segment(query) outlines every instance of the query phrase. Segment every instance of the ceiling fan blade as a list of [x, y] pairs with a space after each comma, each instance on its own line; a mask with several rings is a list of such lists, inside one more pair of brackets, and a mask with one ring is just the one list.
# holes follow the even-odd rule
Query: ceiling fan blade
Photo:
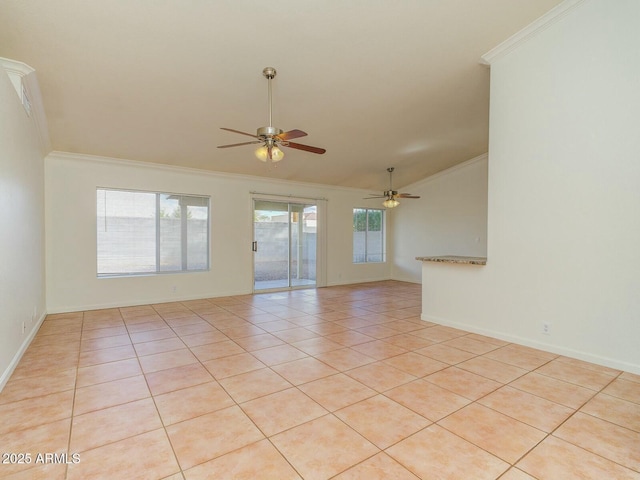
[[283, 144], [283, 146], [287, 146], [296, 149], [307, 151], [313, 153], [319, 154], [323, 154], [327, 151], [326, 150], [321, 148], [305, 145], [292, 142], [287, 142], [287, 144]]
[[377, 195], [379, 196], [375, 196], [363, 197], [363, 199], [372, 199], [387, 198], [387, 196], [383, 195]]
[[240, 131], [228, 128], [222, 127], [220, 128], [223, 130], [229, 131], [231, 132], [240, 134], [253, 137], [256, 138], [260, 138], [256, 136], [256, 135]]
[[296, 129], [295, 129], [283, 133], [278, 135], [276, 135], [276, 137], [284, 141], [288, 141], [288, 140], [302, 137], [307, 136], [307, 133], [303, 131]]
[[416, 199], [421, 197], [419, 196], [417, 196], [406, 193], [401, 193], [395, 196], [398, 198], [412, 198]]
[[218, 148], [226, 148], [240, 146], [254, 144], [258, 144], [263, 143], [260, 141], [250, 141], [252, 142], [247, 142], [232, 144], [224, 145], [216, 147]]

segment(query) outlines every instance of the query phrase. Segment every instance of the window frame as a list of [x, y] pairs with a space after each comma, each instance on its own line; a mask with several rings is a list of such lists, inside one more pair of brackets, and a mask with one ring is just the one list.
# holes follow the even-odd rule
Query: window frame
[[[386, 255], [386, 210], [380, 208], [358, 207], [354, 207], [352, 211], [353, 232], [352, 243], [352, 264], [377, 264], [386, 263], [387, 260]], [[381, 251], [378, 253], [370, 253], [369, 248], [368, 236], [369, 232], [369, 213], [372, 211], [376, 212], [380, 214]], [[365, 230], [360, 232], [364, 232], [364, 260], [360, 261], [356, 261], [355, 242], [355, 234], [359, 232], [355, 228], [355, 216], [358, 211], [365, 211]], [[379, 255], [382, 260], [368, 260], [371, 255]]]
[[[96, 275], [98, 279], [107, 278], [141, 276], [148, 276], [207, 272], [211, 270], [211, 199], [210, 195], [178, 193], [97, 186], [96, 191]], [[100, 240], [98, 232], [100, 217], [98, 211], [98, 197], [102, 191], [119, 192], [137, 194], [155, 195], [154, 207], [155, 243], [155, 270], [106, 273], [100, 273], [99, 244]], [[162, 216], [161, 199], [163, 195], [170, 199], [175, 196], [179, 200], [185, 197], [199, 199], [199, 203], [190, 206], [206, 206], [206, 266], [202, 268], [189, 268], [187, 255], [189, 238], [186, 229], [188, 225], [188, 214], [184, 219], [181, 214], [187, 210], [181, 205], [180, 246], [180, 268], [171, 270], [162, 269], [161, 261], [161, 244], [162, 236], [161, 221]], [[184, 207], [189, 207], [188, 202]]]

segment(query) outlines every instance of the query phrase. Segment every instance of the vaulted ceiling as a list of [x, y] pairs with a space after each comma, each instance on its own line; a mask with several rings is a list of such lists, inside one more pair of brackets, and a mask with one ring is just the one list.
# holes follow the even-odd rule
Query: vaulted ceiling
[[[0, 56], [24, 62], [37, 71], [53, 150], [324, 184], [380, 190], [388, 185], [388, 166], [395, 166], [394, 183], [399, 188], [488, 151], [489, 69], [478, 62], [482, 55], [557, 5], [559, 0], [276, 0], [269, 2], [254, 0], [2, 0], [0, 7]], [[279, 72], [273, 82], [273, 125], [285, 130], [300, 129], [309, 135], [294, 141], [327, 149], [324, 156], [285, 148], [285, 159], [276, 165], [259, 162], [253, 154], [253, 145], [220, 150], [216, 146], [252, 140], [219, 128], [226, 127], [251, 133], [268, 124], [267, 82], [261, 71], [271, 65]]]

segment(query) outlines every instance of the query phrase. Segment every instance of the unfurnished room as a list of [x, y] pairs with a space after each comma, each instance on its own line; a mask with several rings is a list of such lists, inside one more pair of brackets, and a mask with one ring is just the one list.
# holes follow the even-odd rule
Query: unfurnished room
[[498, 480], [640, 479], [640, 2], [636, 0], [427, 0], [372, 1], [140, 0], [3, 0], [0, 7], [0, 478], [13, 480], [402, 479]]

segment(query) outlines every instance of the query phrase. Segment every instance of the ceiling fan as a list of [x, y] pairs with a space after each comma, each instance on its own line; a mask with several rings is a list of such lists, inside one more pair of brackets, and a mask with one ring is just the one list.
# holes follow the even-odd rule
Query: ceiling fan
[[258, 128], [256, 135], [228, 128], [221, 127], [221, 129], [255, 138], [257, 140], [247, 142], [218, 146], [218, 148], [226, 148], [254, 144], [262, 144], [255, 153], [259, 160], [264, 162], [271, 161], [272, 163], [279, 162], [285, 156], [280, 147], [287, 147], [319, 154], [323, 154], [327, 151], [322, 148], [291, 142], [290, 139], [300, 138], [308, 134], [298, 129], [291, 130], [286, 132], [278, 128], [272, 126], [272, 98], [271, 81], [276, 75], [276, 70], [272, 67], [265, 67], [262, 73], [267, 78], [268, 82], [269, 118], [269, 126]]
[[382, 195], [373, 195], [369, 197], [365, 197], [364, 199], [369, 199], [386, 198], [382, 205], [388, 208], [393, 208], [399, 205], [401, 203], [396, 198], [403, 198], [416, 199], [421, 197], [419, 196], [412, 195], [408, 193], [400, 193], [393, 189], [392, 182], [392, 175], [395, 167], [390, 167], [386, 169], [389, 173], [390, 178], [389, 189], [384, 191]]

